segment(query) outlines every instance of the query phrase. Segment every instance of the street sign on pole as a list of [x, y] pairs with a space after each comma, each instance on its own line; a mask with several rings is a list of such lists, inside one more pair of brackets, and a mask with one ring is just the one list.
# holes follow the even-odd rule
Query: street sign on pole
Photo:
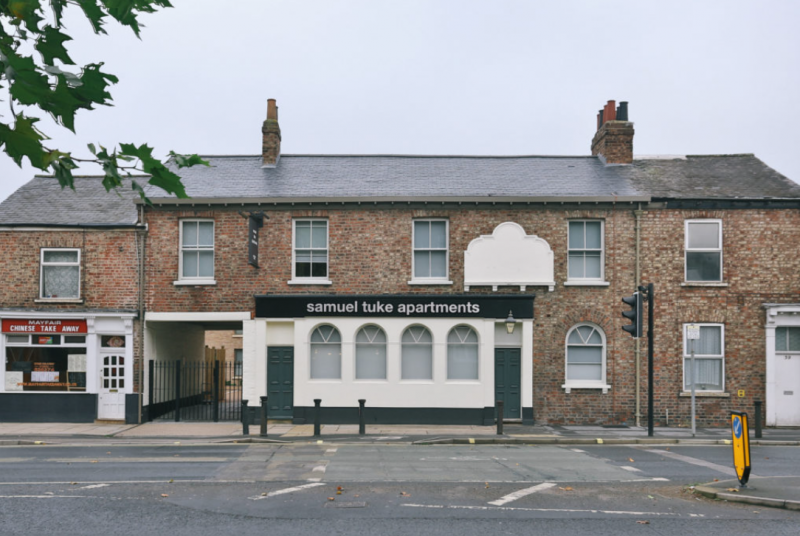
[[687, 332], [687, 338], [691, 347], [690, 369], [691, 395], [691, 417], [692, 437], [695, 437], [696, 433], [696, 374], [695, 351], [696, 340], [700, 339], [700, 326], [696, 324], [689, 324], [686, 326]]
[[747, 414], [743, 412], [731, 412], [733, 456], [734, 465], [737, 477], [742, 487], [746, 487], [749, 477], [751, 468], [750, 461], [749, 431]]

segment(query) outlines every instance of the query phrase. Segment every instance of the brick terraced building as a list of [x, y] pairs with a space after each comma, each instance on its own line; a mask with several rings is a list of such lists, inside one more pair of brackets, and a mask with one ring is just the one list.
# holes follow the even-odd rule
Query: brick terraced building
[[[242, 330], [241, 396], [249, 402], [252, 417], [261, 396], [268, 395], [269, 417], [311, 422], [315, 398], [322, 400], [326, 422], [356, 422], [358, 399], [366, 399], [368, 423], [493, 423], [495, 400], [504, 400], [506, 419], [555, 424], [634, 424], [646, 418], [646, 342], [624, 333], [621, 300], [642, 284], [655, 284], [655, 424], [688, 425], [690, 408], [687, 324], [699, 324], [699, 339], [694, 343], [698, 422], [702, 425], [724, 425], [730, 410], [752, 410], [754, 400], [765, 400], [767, 425], [800, 425], [800, 265], [790, 246], [800, 243], [800, 187], [750, 155], [633, 157], [633, 124], [627, 120], [627, 105], [610, 102], [601, 113], [590, 157], [521, 156], [281, 155], [277, 108], [271, 100], [262, 132], [262, 155], [206, 157], [212, 165], [180, 170], [190, 199], [177, 199], [150, 187], [151, 207], [140, 204], [130, 235], [143, 237], [138, 258], [112, 245], [112, 234], [103, 235], [109, 262], [127, 270], [134, 300], [129, 303], [121, 285], [102, 307], [142, 312], [142, 346], [131, 340], [138, 364], [201, 360], [206, 333], [218, 330]], [[8, 256], [10, 272], [24, 265], [31, 289], [48, 265], [42, 256], [51, 247], [81, 250], [73, 242], [50, 246], [57, 230], [39, 230], [34, 244], [21, 228], [8, 226], [0, 237], [9, 249], [27, 240], [24, 255]], [[27, 319], [40, 304], [5, 289], [0, 316]], [[114, 279], [86, 268], [80, 292], [81, 306], [101, 307], [88, 299]], [[140, 367], [144, 415], [157, 405], [147, 365]], [[35, 225], [8, 219], [19, 203], [12, 197], [0, 206], [0, 223]], [[68, 305], [46, 303], [48, 319]], [[43, 178], [21, 188], [33, 197]], [[13, 334], [4, 330], [4, 350], [8, 356]], [[139, 386], [128, 379], [126, 393]]]

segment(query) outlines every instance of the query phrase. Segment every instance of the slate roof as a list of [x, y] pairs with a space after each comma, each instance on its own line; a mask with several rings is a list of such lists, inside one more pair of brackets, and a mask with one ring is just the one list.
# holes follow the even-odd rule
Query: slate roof
[[0, 225], [75, 226], [124, 226], [137, 224], [137, 207], [133, 201], [138, 195], [131, 190], [131, 179], [125, 179], [118, 195], [112, 192], [106, 192], [99, 177], [75, 177], [75, 191], [68, 188], [62, 189], [54, 177], [37, 176], [14, 192], [0, 204]]
[[[275, 168], [262, 168], [261, 155], [249, 156], [205, 156], [212, 164], [176, 170], [182, 177], [187, 193], [193, 198], [185, 202], [291, 201], [472, 200], [572, 201], [587, 200], [647, 201], [651, 199], [700, 200], [789, 200], [800, 202], [800, 186], [769, 167], [753, 155], [726, 155], [636, 158], [632, 165], [605, 165], [598, 157], [518, 156], [289, 155], [283, 155]], [[61, 189], [53, 177], [36, 177], [0, 204], [0, 225], [133, 225], [137, 220], [135, 196], [127, 180], [120, 196], [106, 193], [97, 177], [76, 178], [76, 192]], [[146, 185], [147, 194], [155, 204], [182, 202], [157, 188]]]

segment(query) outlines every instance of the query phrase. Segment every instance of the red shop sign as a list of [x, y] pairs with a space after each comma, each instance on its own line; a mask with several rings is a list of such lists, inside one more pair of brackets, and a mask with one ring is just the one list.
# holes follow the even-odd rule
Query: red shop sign
[[2, 333], [21, 333], [19, 334], [31, 333], [65, 334], [82, 333], [87, 333], [87, 325], [86, 320], [68, 319], [59, 320], [57, 319], [2, 319]]

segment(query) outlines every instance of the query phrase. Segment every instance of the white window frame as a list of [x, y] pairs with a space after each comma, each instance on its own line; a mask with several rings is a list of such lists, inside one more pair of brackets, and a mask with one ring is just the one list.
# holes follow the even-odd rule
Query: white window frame
[[[39, 294], [39, 299], [51, 301], [73, 301], [81, 299], [81, 248], [40, 248], [40, 271]], [[44, 268], [47, 266], [78, 266], [78, 289], [77, 296], [51, 298], [44, 296]], [[49, 262], [45, 263], [44, 258], [45, 253], [50, 251], [75, 252], [78, 254], [76, 262]]]
[[[353, 355], [353, 377], [355, 382], [372, 382], [387, 383], [389, 372], [389, 361], [388, 357], [389, 351], [389, 340], [387, 332], [381, 325], [370, 323], [362, 326], [357, 329], [353, 341], [353, 346], [354, 350]], [[377, 346], [381, 343], [376, 343], [372, 341], [366, 342], [358, 342], [358, 334], [363, 330], [371, 327], [377, 328], [383, 334], [384, 340], [383, 344], [384, 360], [384, 368], [385, 370], [383, 378], [359, 378], [358, 373], [358, 355], [359, 345]]]
[[[481, 343], [479, 331], [472, 326], [467, 324], [459, 324], [454, 326], [447, 332], [446, 345], [446, 367], [447, 371], [446, 378], [447, 382], [452, 383], [480, 383], [481, 377]], [[470, 345], [474, 345], [476, 350], [476, 376], [473, 378], [452, 378], [452, 372], [450, 364], [450, 350], [453, 345], [459, 345], [463, 346]], [[456, 330], [460, 328], [468, 328], [472, 334], [473, 332], [477, 340], [473, 343], [463, 341]], [[450, 343], [450, 335], [455, 333], [460, 342], [454, 343]]]
[[[331, 258], [330, 257], [330, 221], [326, 218], [297, 218], [292, 220], [292, 226], [291, 249], [292, 253], [291, 262], [291, 280], [287, 283], [292, 284], [319, 284], [328, 285], [332, 284], [330, 277]], [[297, 265], [296, 260], [296, 226], [298, 222], [325, 222], [326, 236], [326, 246], [324, 249], [326, 252], [326, 262], [327, 268], [325, 277], [300, 277], [296, 275], [296, 269]], [[318, 251], [322, 251], [322, 248], [301, 248]]]
[[681, 388], [682, 392], [688, 392], [686, 385], [686, 361], [691, 359], [691, 353], [689, 343], [687, 336], [687, 326], [692, 325], [696, 325], [702, 327], [720, 327], [721, 345], [721, 355], [694, 354], [696, 359], [719, 359], [721, 362], [721, 389], [703, 389], [697, 392], [708, 393], [724, 393], [726, 388], [725, 381], [725, 374], [726, 370], [725, 359], [725, 325], [721, 323], [684, 323], [682, 328], [683, 332], [683, 346], [682, 381]]
[[[412, 276], [410, 284], [453, 284], [449, 279], [449, 248], [450, 244], [449, 237], [449, 220], [446, 218], [417, 218], [412, 220], [412, 234], [411, 238], [412, 254], [411, 262]], [[416, 275], [415, 266], [415, 256], [417, 251], [441, 251], [445, 250], [445, 275], [442, 277], [420, 277]], [[446, 243], [444, 248], [416, 248], [415, 244], [416, 224], [424, 222], [445, 222], [445, 239]]]
[[[695, 219], [685, 220], [684, 235], [684, 282], [692, 285], [715, 284], [723, 283], [724, 262], [723, 255], [723, 223], [721, 219], [710, 219]], [[688, 252], [701, 253], [719, 253], [720, 263], [720, 268], [719, 279], [715, 280], [688, 280]], [[719, 248], [689, 248], [689, 228], [690, 224], [711, 224], [714, 223], [718, 225], [718, 238]]]
[[[343, 378], [343, 355], [344, 342], [341, 331], [338, 326], [330, 323], [323, 323], [315, 326], [308, 335], [308, 380], [312, 382], [329, 383], [340, 383]], [[338, 364], [339, 373], [338, 377], [324, 378], [315, 378], [313, 366], [313, 353], [314, 345], [326, 347], [337, 345], [339, 347]], [[316, 342], [312, 340], [314, 333], [324, 327], [328, 327], [333, 328], [326, 339], [322, 334], [322, 330], [320, 333], [324, 341]], [[339, 342], [330, 342], [330, 338], [333, 336], [334, 332], [339, 336]]]
[[[605, 281], [605, 221], [601, 219], [574, 219], [567, 222], [567, 278], [566, 285], [598, 285], [607, 286], [610, 284]], [[600, 223], [600, 238], [601, 242], [599, 250], [600, 254], [600, 276], [596, 278], [592, 277], [574, 278], [569, 276], [569, 266], [570, 260], [569, 253], [574, 249], [570, 247], [569, 240], [570, 236], [569, 229], [571, 223]], [[574, 248], [575, 251], [597, 251], [595, 248]], [[585, 224], [584, 226], [584, 237], [585, 235]]]
[[[216, 225], [214, 219], [204, 218], [179, 219], [179, 253], [178, 280], [174, 283], [175, 285], [188, 284], [194, 285], [203, 284], [216, 284], [215, 278], [216, 270]], [[183, 265], [183, 251], [212, 251], [213, 259], [212, 266], [213, 272], [211, 277], [205, 276], [184, 276]], [[185, 248], [183, 244], [184, 223], [197, 223], [200, 222], [208, 222], [212, 223], [212, 246], [201, 246]]]
[[[607, 393], [611, 386], [607, 384], [607, 352], [608, 344], [605, 332], [599, 325], [591, 322], [580, 322], [572, 326], [568, 331], [564, 339], [564, 374], [565, 382], [562, 387], [568, 395], [572, 389], [601, 389], [603, 394]], [[596, 330], [599, 334], [602, 341], [601, 374], [600, 380], [570, 380], [568, 376], [568, 366], [569, 338], [573, 331], [585, 326], [590, 327]]]
[[[400, 333], [400, 345], [399, 376], [401, 383], [418, 383], [431, 384], [435, 382], [436, 378], [436, 357], [434, 331], [431, 328], [423, 324], [416, 323], [405, 326]], [[403, 350], [405, 345], [412, 346], [422, 344], [417, 341], [403, 343], [403, 337], [407, 331], [417, 327], [425, 329], [431, 337], [430, 347], [431, 349], [431, 378], [404, 378], [402, 373], [403, 369]]]
[[[800, 326], [788, 325], [777, 325], [775, 328], [775, 355], [796, 355], [800, 354], [800, 350], [789, 350], [788, 329], [799, 329], [800, 331]], [[787, 329], [787, 338], [786, 343], [787, 350], [778, 350], [777, 346], [778, 336], [778, 329]]]

